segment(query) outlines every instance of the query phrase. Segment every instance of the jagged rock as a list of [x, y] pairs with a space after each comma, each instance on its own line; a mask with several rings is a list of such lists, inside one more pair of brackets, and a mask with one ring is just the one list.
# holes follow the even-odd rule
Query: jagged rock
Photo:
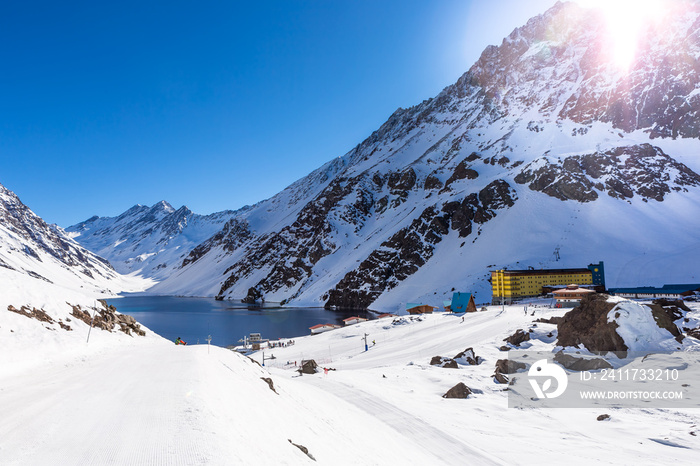
[[510, 380], [509, 379], [506, 375], [499, 372], [495, 372], [493, 375], [495, 382], [501, 384], [510, 384]]
[[278, 394], [275, 389], [274, 386], [273, 380], [271, 378], [267, 377], [261, 377], [261, 381], [262, 380], [267, 383], [270, 389], [271, 390], [275, 393]]
[[451, 358], [438, 356], [434, 356], [430, 361], [430, 365], [436, 365], [440, 367], [447, 368], [451, 368], [458, 369], [457, 361]]
[[253, 304], [255, 303], [263, 297], [262, 293], [256, 288], [254, 287], [250, 287], [252, 288], [249, 288], [247, 296], [241, 300], [244, 303]]
[[518, 329], [514, 334], [510, 336], [503, 340], [510, 344], [514, 346], [519, 347], [521, 343], [525, 342], [530, 340], [530, 336], [529, 332], [525, 332], [521, 329]]
[[139, 336], [146, 336], [145, 332], [131, 315], [119, 314], [114, 306], [106, 306], [106, 301], [100, 300], [99, 302], [105, 307], [102, 309], [91, 309], [83, 310], [80, 305], [71, 305], [72, 309], [71, 315], [91, 326], [102, 330], [111, 331], [118, 325], [118, 330], [130, 335], [134, 333]]
[[597, 421], [607, 421], [611, 419], [611, 416], [608, 414], [602, 414], [597, 417]]
[[573, 371], [585, 371], [603, 369], [608, 369], [612, 368], [612, 365], [602, 358], [589, 358], [577, 357], [564, 353], [560, 351], [554, 355], [554, 360], [566, 368]]
[[42, 322], [54, 323], [53, 319], [42, 309], [31, 308], [31, 309], [27, 306], [23, 306], [22, 305], [20, 309], [16, 309], [13, 305], [9, 305], [7, 310], [27, 317], [35, 319]]
[[579, 306], [566, 314], [558, 325], [557, 345], [564, 347], [576, 347], [582, 343], [591, 353], [604, 354], [610, 351], [626, 354], [628, 348], [622, 338], [616, 331], [619, 325], [615, 322], [608, 322], [607, 314], [617, 305], [607, 301], [608, 295], [602, 294], [592, 294], [583, 298]]
[[498, 350], [503, 351], [509, 351], [514, 348], [504, 345], [498, 348], [500, 349]]
[[403, 192], [411, 190], [415, 186], [416, 180], [416, 172], [410, 167], [406, 169], [399, 173], [390, 173], [387, 184], [388, 186], [394, 193], [399, 192]]
[[596, 200], [598, 196], [597, 191], [606, 191], [611, 198], [628, 199], [638, 195], [645, 199], [652, 199], [661, 202], [673, 188], [687, 186], [700, 186], [700, 176], [681, 163], [674, 160], [659, 148], [648, 144], [619, 147], [605, 152], [566, 157], [563, 161], [544, 157], [536, 160], [525, 166], [514, 179], [519, 184], [529, 183], [529, 188], [563, 200], [575, 200], [581, 202], [590, 202]]
[[470, 347], [461, 352], [454, 357], [454, 360], [458, 363], [464, 365], [477, 365], [481, 363], [483, 359], [475, 354], [474, 350]]
[[447, 391], [442, 397], [445, 398], [453, 398], [464, 399], [469, 397], [467, 396], [473, 393], [464, 383], [460, 382]]
[[311, 459], [315, 461], [316, 461], [314, 457], [309, 452], [308, 448], [302, 445], [294, 443], [291, 439], [288, 439], [289, 443], [290, 443], [299, 449]]
[[469, 168], [470, 164], [465, 159], [459, 163], [452, 174], [445, 183], [444, 190], [448, 190], [450, 185], [454, 182], [458, 180], [467, 179], [475, 179], [479, 176], [477, 171]]
[[429, 174], [424, 183], [424, 189], [429, 190], [434, 189], [438, 189], [442, 188], [443, 184], [434, 174]]

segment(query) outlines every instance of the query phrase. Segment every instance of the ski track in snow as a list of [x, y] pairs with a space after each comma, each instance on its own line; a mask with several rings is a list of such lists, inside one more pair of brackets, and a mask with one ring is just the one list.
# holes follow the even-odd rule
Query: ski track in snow
[[396, 430], [398, 435], [409, 437], [411, 441], [436, 457], [436, 464], [453, 465], [483, 465], [508, 464], [503, 461], [496, 461], [489, 457], [487, 453], [469, 445], [449, 434], [390, 403], [383, 401], [356, 387], [348, 387], [340, 383], [314, 377], [301, 377], [305, 382], [310, 383], [356, 406], [375, 417]]

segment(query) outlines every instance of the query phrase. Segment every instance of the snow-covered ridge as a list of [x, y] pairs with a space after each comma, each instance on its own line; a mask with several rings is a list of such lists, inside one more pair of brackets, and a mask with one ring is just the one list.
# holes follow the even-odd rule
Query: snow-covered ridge
[[184, 258], [196, 246], [220, 230], [224, 224], [239, 212], [223, 211], [208, 215], [195, 214], [185, 206], [176, 209], [164, 200], [152, 206], [135, 205], [117, 217], [94, 217], [65, 229], [70, 235], [84, 246], [110, 261], [117, 271], [123, 274], [135, 274], [146, 278], [161, 279], [168, 276], [172, 271], [180, 266]]

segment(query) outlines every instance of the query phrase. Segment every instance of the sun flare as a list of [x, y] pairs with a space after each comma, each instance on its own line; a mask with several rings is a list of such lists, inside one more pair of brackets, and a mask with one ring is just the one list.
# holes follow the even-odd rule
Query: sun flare
[[605, 18], [606, 26], [609, 37], [610, 56], [613, 63], [618, 67], [625, 70], [629, 69], [637, 55], [638, 45], [646, 26], [662, 20], [665, 10], [663, 0], [576, 0], [579, 4], [585, 7], [591, 7], [601, 10]]

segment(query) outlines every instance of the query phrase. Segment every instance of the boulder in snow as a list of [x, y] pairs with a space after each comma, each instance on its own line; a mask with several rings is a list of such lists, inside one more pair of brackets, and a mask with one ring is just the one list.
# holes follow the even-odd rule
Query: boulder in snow
[[440, 356], [435, 356], [430, 360], [430, 365], [436, 365], [440, 367], [447, 368], [451, 368], [458, 369], [458, 364], [454, 359]]
[[442, 397], [445, 398], [459, 398], [461, 399], [468, 398], [468, 395], [472, 394], [472, 391], [464, 383], [460, 382], [447, 391]]

